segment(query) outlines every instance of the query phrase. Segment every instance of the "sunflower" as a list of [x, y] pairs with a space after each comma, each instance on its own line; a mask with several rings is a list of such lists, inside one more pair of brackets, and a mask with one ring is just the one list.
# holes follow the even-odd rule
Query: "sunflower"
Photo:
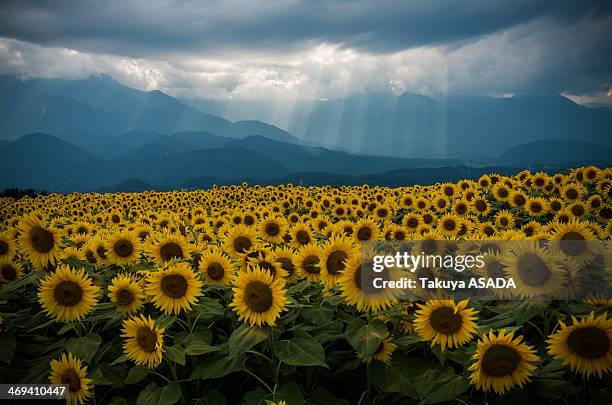
[[248, 252], [256, 246], [256, 233], [252, 228], [240, 225], [232, 228], [225, 237], [224, 244], [224, 249], [233, 256], [237, 256]]
[[451, 237], [455, 236], [460, 232], [460, 227], [459, 218], [453, 214], [449, 213], [444, 215], [439, 219], [435, 229], [443, 236]]
[[285, 234], [287, 228], [287, 224], [285, 220], [279, 217], [269, 217], [260, 222], [259, 229], [259, 236], [263, 239], [269, 242], [274, 243], [281, 243]]
[[471, 202], [471, 209], [473, 213], [479, 216], [485, 216], [491, 211], [491, 207], [488, 201], [483, 197], [475, 197]]
[[285, 310], [286, 306], [289, 302], [285, 295], [284, 280], [280, 278], [275, 278], [268, 272], [258, 267], [240, 272], [234, 280], [233, 297], [230, 307], [238, 314], [239, 320], [243, 320], [251, 324], [260, 326], [264, 324], [274, 326], [281, 312]]
[[183, 310], [188, 312], [202, 294], [201, 289], [202, 283], [196, 276], [187, 263], [183, 262], [170, 263], [161, 271], [150, 273], [147, 278], [146, 291], [155, 307], [167, 314], [178, 314]]
[[205, 276], [207, 282], [211, 284], [222, 285], [228, 285], [232, 280], [234, 273], [234, 267], [229, 258], [223, 251], [217, 248], [213, 248], [203, 253], [200, 259], [198, 267], [200, 272]]
[[566, 200], [571, 202], [579, 200], [586, 194], [586, 189], [582, 186], [578, 184], [574, 183], [568, 183], [561, 191], [561, 196]]
[[82, 365], [81, 361], [71, 353], [62, 353], [59, 360], [52, 360], [50, 363], [50, 374], [49, 379], [52, 384], [63, 384], [68, 385], [67, 404], [82, 404], [91, 396], [90, 387], [92, 380], [86, 377], [87, 367]]
[[517, 241], [512, 244], [512, 248], [504, 254], [501, 262], [506, 268], [506, 273], [512, 278], [516, 285], [516, 289], [515, 294], [522, 297], [531, 298], [542, 296], [554, 297], [558, 298], [566, 292], [564, 286], [566, 281], [564, 271], [559, 264], [560, 257], [542, 247], [538, 241]]
[[87, 276], [83, 269], [76, 270], [64, 265], [60, 265], [53, 274], [50, 274], [41, 281], [38, 294], [38, 299], [44, 310], [48, 315], [56, 319], [56, 321], [70, 322], [81, 319], [94, 309], [100, 291], [99, 287], [93, 284], [92, 280]]
[[9, 258], [4, 258], [0, 257], [0, 283], [4, 282], [5, 283], [9, 283], [14, 281], [20, 278], [22, 274], [22, 269], [21, 265], [14, 261], [7, 259]]
[[560, 328], [548, 340], [550, 354], [555, 358], [562, 361], [564, 365], [569, 365], [572, 371], [579, 373], [588, 378], [592, 375], [596, 375], [601, 378], [605, 373], [609, 373], [612, 369], [612, 319], [607, 319], [606, 313], [596, 317], [593, 312], [579, 321], [572, 315], [573, 324], [569, 327], [560, 321]]
[[121, 231], [113, 234], [107, 239], [105, 244], [106, 254], [110, 263], [121, 265], [132, 264], [138, 262], [140, 251], [140, 242], [136, 233], [129, 231]]
[[496, 336], [491, 330], [488, 335], [483, 335], [482, 339], [478, 341], [476, 352], [472, 359], [477, 361], [468, 368], [471, 373], [469, 378], [471, 384], [484, 391], [492, 390], [499, 395], [503, 394], [515, 385], [522, 387], [530, 378], [536, 368], [535, 364], [539, 359], [532, 347], [523, 342], [522, 336], [514, 337], [514, 332], [500, 331]]
[[285, 247], [284, 248], [276, 249], [273, 253], [273, 260], [280, 263], [281, 267], [287, 272], [287, 276], [285, 278], [287, 282], [295, 281], [299, 279], [299, 275], [296, 267], [294, 261], [294, 252], [291, 248]]
[[406, 213], [403, 218], [402, 220], [402, 224], [411, 232], [415, 232], [421, 224], [422, 219], [421, 215], [414, 213]]
[[290, 230], [291, 240], [292, 244], [296, 247], [300, 247], [306, 245], [314, 241], [312, 228], [307, 224], [302, 223], [298, 223]]
[[396, 303], [398, 294], [394, 289], [386, 288], [375, 288], [373, 284], [374, 278], [382, 278], [383, 281], [390, 281], [399, 279], [397, 272], [393, 269], [385, 268], [382, 272], [378, 273], [373, 271], [373, 263], [371, 258], [376, 254], [370, 247], [368, 250], [360, 254], [345, 264], [345, 268], [337, 281], [339, 285], [341, 295], [349, 305], [355, 305], [359, 311], [376, 311], [388, 308]]
[[527, 211], [530, 215], [535, 217], [545, 215], [548, 211], [548, 204], [546, 200], [540, 197], [533, 198], [529, 198], [526, 203], [525, 207]]
[[572, 220], [566, 223], [559, 223], [554, 228], [550, 239], [556, 241], [551, 244], [551, 250], [563, 257], [569, 258], [578, 265], [583, 265], [593, 260], [599, 252], [598, 244], [594, 242], [587, 242], [590, 240], [595, 240], [595, 236], [589, 227], [587, 223], [575, 220]]
[[294, 260], [295, 265], [300, 277], [312, 282], [319, 282], [321, 279], [321, 262], [322, 250], [319, 246], [312, 244], [301, 247], [296, 253]]
[[509, 211], [505, 210], [500, 210], [496, 215], [495, 219], [495, 223], [498, 228], [501, 229], [511, 229], [513, 228], [515, 223], [515, 219], [514, 217]]
[[416, 318], [413, 323], [415, 331], [420, 335], [423, 340], [432, 341], [432, 345], [440, 345], [442, 352], [448, 348], [458, 347], [470, 341], [477, 330], [477, 325], [475, 321], [477, 318], [477, 311], [471, 308], [467, 308], [468, 300], [464, 300], [457, 303], [451, 300], [429, 300], [424, 305], [418, 304], [420, 309], [416, 311]]
[[373, 360], [378, 360], [387, 364], [391, 362], [391, 357], [397, 346], [390, 337], [385, 337], [379, 344], [374, 353], [369, 356], [365, 356], [361, 353], [357, 353], [357, 357], [366, 363], [370, 363]]
[[365, 218], [358, 221], [354, 229], [353, 237], [357, 242], [361, 242], [371, 240], [376, 240], [378, 236], [378, 227], [375, 222], [369, 219]]
[[166, 232], [150, 238], [144, 249], [147, 255], [156, 263], [162, 265], [172, 260], [179, 259], [183, 260], [188, 258], [191, 252], [191, 250], [183, 237], [179, 235]]
[[162, 362], [163, 344], [163, 334], [166, 329], [157, 326], [151, 317], [139, 316], [135, 316], [123, 322], [122, 335], [126, 340], [124, 343], [124, 352], [128, 358], [139, 365], [143, 365], [149, 368], [155, 368]]
[[16, 247], [13, 241], [13, 235], [6, 231], [1, 233], [0, 234], [0, 258], [7, 258], [9, 259], [13, 257], [16, 252]]
[[521, 191], [515, 190], [511, 192], [511, 193], [509, 202], [512, 207], [516, 208], [520, 208], [524, 207], [527, 202], [527, 198]]
[[337, 280], [345, 268], [347, 261], [354, 258], [359, 254], [359, 250], [355, 245], [352, 240], [346, 237], [338, 236], [333, 236], [324, 247], [321, 253], [321, 278], [326, 281], [326, 284], [330, 287], [336, 284]]
[[60, 241], [60, 235], [58, 230], [45, 224], [34, 214], [31, 214], [21, 219], [18, 226], [19, 234], [18, 241], [21, 248], [21, 251], [25, 253], [36, 267], [41, 270], [46, 268], [50, 264], [55, 266], [60, 249], [59, 243]]
[[143, 305], [144, 299], [145, 297], [140, 284], [132, 275], [126, 274], [120, 274], [115, 276], [108, 288], [108, 294], [111, 302], [116, 303], [118, 311], [122, 314], [129, 315], [136, 313]]

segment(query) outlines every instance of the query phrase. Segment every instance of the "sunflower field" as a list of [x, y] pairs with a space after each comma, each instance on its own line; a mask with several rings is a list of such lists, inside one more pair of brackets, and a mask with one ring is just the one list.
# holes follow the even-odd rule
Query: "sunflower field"
[[[70, 403], [123, 404], [320, 404], [547, 403], [612, 403], [612, 325], [610, 296], [543, 301], [534, 299], [552, 277], [567, 286], [579, 281], [582, 271], [598, 267], [609, 274], [610, 265], [602, 252], [576, 251], [572, 259], [584, 270], [570, 271], [554, 264], [546, 240], [609, 240], [612, 230], [612, 168], [583, 167], [556, 174], [521, 172], [511, 177], [489, 174], [475, 181], [394, 188], [367, 186], [310, 187], [294, 186], [227, 186], [195, 191], [57, 195], [0, 199], [0, 382], [5, 383], [67, 383]], [[488, 267], [503, 274], [515, 274], [522, 281], [521, 300], [490, 301], [433, 299], [415, 301], [366, 291], [361, 284], [362, 241], [473, 241], [476, 250], [482, 241], [533, 240], [530, 250], [500, 250]], [[524, 260], [545, 264], [545, 275], [529, 276]], [[609, 291], [612, 276], [599, 281]]]

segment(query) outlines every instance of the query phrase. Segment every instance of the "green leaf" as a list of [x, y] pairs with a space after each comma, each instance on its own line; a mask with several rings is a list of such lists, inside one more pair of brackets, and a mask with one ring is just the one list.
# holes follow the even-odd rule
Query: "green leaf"
[[421, 337], [417, 334], [412, 334], [408, 335], [402, 336], [394, 339], [394, 343], [398, 345], [399, 347], [404, 348], [404, 349], [419, 343], [423, 341], [422, 340]]
[[2, 334], [0, 337], [0, 361], [7, 364], [10, 363], [13, 357], [17, 343], [16, 338], [11, 334]]
[[111, 366], [123, 363], [127, 361], [128, 359], [126, 355], [124, 354], [123, 354], [120, 356], [112, 362], [108, 364]]
[[295, 382], [289, 382], [282, 385], [278, 390], [281, 394], [286, 403], [292, 405], [301, 405], [305, 403], [303, 394], [301, 389], [299, 385]]
[[156, 383], [152, 383], [147, 385], [144, 390], [139, 393], [137, 400], [137, 405], [155, 405], [159, 403], [160, 396], [162, 391], [160, 387], [158, 387]]
[[200, 334], [191, 334], [187, 336], [183, 339], [184, 353], [190, 356], [199, 355], [219, 351], [220, 349], [219, 347], [210, 345], [207, 337]]
[[269, 331], [257, 326], [250, 326], [243, 324], [235, 330], [234, 330], [229, 339], [229, 354], [233, 357], [243, 354], [252, 347], [266, 339], [269, 335]]
[[173, 325], [176, 320], [176, 316], [172, 315], [161, 315], [155, 322], [157, 326], [167, 329]]
[[162, 390], [159, 399], [159, 404], [170, 405], [177, 403], [181, 396], [181, 391], [180, 384], [176, 382], [172, 382], [165, 386]]
[[128, 401], [125, 398], [116, 396], [112, 398], [108, 405], [129, 405]]
[[239, 370], [242, 362], [242, 357], [233, 357], [219, 354], [205, 360], [196, 367], [191, 374], [190, 378], [191, 380], [198, 379], [204, 380], [208, 379], [219, 378], [227, 375]]
[[512, 308], [512, 315], [517, 325], [523, 325], [527, 321], [536, 316], [542, 313], [548, 306], [548, 302], [536, 301], [525, 301]]
[[449, 401], [457, 397], [466, 391], [469, 387], [469, 383], [466, 377], [458, 375], [429, 393], [422, 402], [422, 404], [432, 404]]
[[211, 298], [205, 297], [201, 297], [199, 303], [194, 307], [194, 311], [200, 314], [200, 318], [207, 319], [215, 318], [224, 316], [225, 312], [225, 307], [215, 300]]
[[207, 405], [211, 404], [220, 405], [228, 405], [224, 395], [220, 392], [216, 390], [212, 390], [207, 392], [200, 398], [195, 401], [195, 404], [200, 405]]
[[175, 346], [177, 345], [173, 346], [166, 347], [166, 354], [168, 358], [169, 359], [174, 362], [183, 366], [185, 365], [186, 361], [185, 357], [185, 353], [182, 347], [180, 346]]
[[302, 311], [302, 317], [308, 322], [317, 325], [321, 325], [328, 322], [332, 320], [334, 315], [334, 310], [329, 308], [321, 307], [312, 307], [310, 308], [304, 308]]
[[152, 371], [147, 368], [142, 366], [137, 365], [137, 366], [132, 367], [129, 371], [125, 381], [126, 384], [135, 384], [141, 381]]
[[381, 321], [376, 319], [370, 323], [361, 327], [353, 334], [349, 334], [347, 335], [349, 343], [359, 352], [366, 357], [371, 355], [376, 351], [380, 344], [387, 335], [388, 331], [387, 326]]
[[319, 366], [328, 367], [325, 361], [325, 351], [321, 344], [313, 337], [303, 332], [296, 332], [293, 339], [289, 340], [284, 340], [277, 343], [276, 348], [276, 354], [278, 358], [286, 364], [296, 366]]
[[99, 347], [102, 341], [101, 337], [95, 333], [91, 333], [81, 338], [72, 338], [67, 341], [64, 347], [65, 350], [76, 355], [82, 360], [87, 363], [90, 363]]

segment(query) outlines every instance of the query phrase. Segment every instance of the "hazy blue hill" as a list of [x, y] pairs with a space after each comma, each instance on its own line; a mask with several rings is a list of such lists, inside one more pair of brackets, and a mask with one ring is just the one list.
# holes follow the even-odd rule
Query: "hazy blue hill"
[[400, 168], [408, 168], [424, 166], [458, 164], [460, 162], [447, 159], [443, 160], [423, 159], [410, 159], [394, 158], [366, 155], [358, 155], [340, 151], [336, 151], [321, 147], [302, 146], [294, 144], [272, 140], [261, 136], [253, 136], [240, 140], [236, 140], [226, 144], [261, 152], [283, 163], [291, 172], [304, 171], [320, 171], [338, 174], [358, 174], [373, 173]]
[[580, 164], [612, 163], [612, 149], [595, 143], [569, 140], [550, 139], [552, 140], [536, 141], [519, 145], [508, 150], [499, 157], [500, 164], [519, 165], [542, 164], [559, 164], [573, 162]]
[[4, 174], [0, 178], [0, 188], [14, 187], [25, 188], [29, 187], [48, 190], [66, 190], [63, 185], [75, 185], [86, 184], [88, 179], [87, 172], [80, 171], [82, 167], [86, 167], [101, 161], [99, 157], [83, 149], [47, 134], [41, 133], [34, 133], [23, 136], [19, 139], [0, 146], [0, 172]]
[[111, 187], [105, 187], [94, 190], [96, 191], [94, 192], [103, 193], [132, 192], [140, 192], [152, 190], [161, 191], [165, 189], [163, 187], [155, 186], [142, 181], [138, 179], [128, 179], [115, 186]]
[[[192, 105], [224, 112], [234, 118], [240, 115], [262, 119], [287, 121], [287, 130], [307, 142], [330, 147], [340, 147], [363, 153], [409, 157], [486, 157], [498, 155], [514, 146], [536, 140], [553, 139], [570, 139], [587, 141], [612, 146], [612, 108], [586, 108], [562, 96], [519, 95], [509, 98], [457, 96], [443, 97], [436, 99], [408, 92], [399, 96], [383, 93], [362, 93], [348, 98], [300, 102], [290, 108], [280, 103], [248, 103], [240, 101], [187, 101]], [[282, 115], [270, 113], [277, 110], [285, 111]]]
[[143, 130], [167, 133], [190, 131], [207, 131], [219, 136], [240, 137], [251, 135], [263, 135], [276, 139], [287, 141], [296, 141], [291, 135], [280, 129], [257, 121], [234, 123], [223, 118], [209, 114], [184, 104], [178, 100], [159, 91], [144, 92], [124, 86], [106, 75], [94, 76], [82, 80], [40, 79], [22, 81], [13, 76], [0, 76], [0, 137], [6, 140], [15, 139], [26, 133], [41, 131], [55, 133], [70, 128], [75, 128], [98, 134], [113, 134], [136, 130]]
[[181, 132], [173, 134], [175, 138], [199, 148], [213, 148], [220, 147], [233, 140], [232, 138], [218, 136], [208, 132], [202, 131], [189, 131], [185, 132]]

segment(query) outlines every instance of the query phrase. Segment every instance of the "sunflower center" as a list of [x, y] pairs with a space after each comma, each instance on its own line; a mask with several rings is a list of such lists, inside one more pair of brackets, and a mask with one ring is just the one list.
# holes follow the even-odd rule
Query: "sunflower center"
[[577, 190], [573, 189], [568, 189], [566, 192], [566, 196], [567, 198], [572, 200], [577, 198], [578, 197], [578, 193]]
[[368, 227], [364, 227], [360, 229], [359, 229], [357, 233], [357, 236], [359, 240], [367, 240], [371, 239], [372, 235], [372, 230]]
[[463, 204], [459, 205], [457, 205], [455, 209], [456, 212], [461, 215], [465, 214], [467, 211], [467, 207]]
[[312, 256], [307, 256], [303, 261], [303, 266], [306, 272], [314, 274], [316, 274], [320, 273], [320, 268], [318, 265], [320, 260], [317, 256], [311, 255]]
[[273, 298], [272, 291], [268, 285], [259, 281], [253, 281], [246, 285], [244, 294], [247, 306], [253, 311], [259, 313], [265, 312], [272, 306]]
[[300, 230], [301, 231], [296, 232], [296, 239], [299, 243], [304, 245], [310, 243], [310, 236], [308, 233], [308, 232]]
[[518, 194], [513, 198], [513, 202], [518, 206], [521, 206], [525, 204], [526, 202], [526, 200], [524, 196], [520, 194]]
[[455, 221], [451, 219], [449, 219], [444, 221], [443, 226], [447, 231], [451, 231], [455, 229], [456, 225]]
[[251, 226], [249, 225], [253, 225], [255, 221], [253, 217], [249, 215], [247, 216], [245, 216], [244, 221], [245, 224]]
[[508, 190], [504, 188], [500, 188], [498, 192], [498, 195], [503, 198], [509, 197], [508, 196]]
[[483, 200], [477, 200], [475, 204], [475, 207], [477, 211], [482, 212], [486, 210], [487, 209], [487, 205], [485, 201]]
[[9, 250], [9, 246], [7, 242], [3, 240], [0, 240], [0, 256], [6, 255], [7, 254]]
[[214, 263], [210, 263], [206, 270], [207, 272], [207, 276], [211, 279], [217, 281], [223, 279], [225, 271], [224, 270], [223, 266], [217, 262], [212, 262]]
[[492, 278], [501, 278], [505, 276], [504, 271], [504, 265], [500, 262], [496, 260], [488, 263], [487, 262], [486, 268], [487, 274]]
[[129, 240], [125, 239], [119, 239], [113, 246], [114, 251], [118, 256], [123, 257], [128, 257], [133, 253], [134, 249], [132, 244]]
[[71, 307], [76, 305], [80, 303], [82, 299], [83, 295], [83, 291], [81, 286], [77, 282], [71, 281], [62, 281], [58, 283], [54, 290], [54, 298], [57, 303], [62, 306]]
[[183, 251], [180, 245], [174, 242], [170, 242], [163, 245], [160, 250], [160, 255], [164, 261], [168, 261], [174, 258], [183, 258]]
[[281, 263], [281, 267], [288, 272], [290, 277], [295, 271], [295, 267], [291, 260], [288, 258], [284, 257], [282, 258], [278, 258], [277, 261]]
[[528, 252], [522, 255], [518, 260], [517, 267], [519, 275], [525, 283], [531, 286], [540, 286], [546, 283], [550, 277], [550, 270], [544, 261], [536, 254]]
[[583, 236], [578, 232], [571, 231], [566, 233], [561, 237], [560, 246], [561, 250], [568, 256], [577, 256], [583, 253], [586, 249], [586, 242]]
[[413, 217], [412, 217], [408, 219], [406, 223], [407, 223], [408, 227], [412, 228], [416, 228], [418, 225], [418, 219]]
[[506, 345], [496, 344], [488, 348], [483, 357], [482, 362], [482, 370], [486, 375], [494, 377], [502, 377], [511, 375], [518, 367], [521, 361], [521, 356], [515, 349]]
[[239, 253], [243, 253], [250, 249], [252, 247], [252, 243], [250, 239], [244, 236], [239, 236], [234, 240], [233, 245], [235, 251]]
[[61, 383], [68, 385], [70, 392], [78, 392], [81, 388], [81, 381], [79, 376], [77, 372], [73, 368], [69, 368], [64, 371], [61, 376]]
[[106, 258], [106, 254], [107, 250], [103, 247], [105, 246], [98, 246], [96, 249], [96, 253], [102, 258]]
[[144, 352], [151, 353], [155, 351], [156, 349], [157, 338], [157, 334], [147, 327], [142, 327], [137, 330], [136, 338], [139, 346]]
[[166, 295], [172, 298], [177, 299], [182, 297], [186, 294], [188, 286], [187, 281], [182, 275], [176, 274], [171, 274], [163, 277], [161, 281], [161, 289], [164, 293]]
[[87, 250], [85, 254], [85, 257], [87, 261], [91, 264], [95, 264], [97, 263], [97, 259], [95, 256], [94, 252], [90, 250]]
[[610, 341], [606, 332], [600, 328], [590, 326], [577, 329], [570, 333], [567, 342], [569, 349], [583, 358], [591, 359], [595, 359], [603, 357], [607, 354], [610, 348]]
[[266, 224], [265, 229], [266, 234], [270, 235], [271, 236], [275, 236], [279, 234], [280, 230], [280, 229], [279, 225], [273, 222]]
[[6, 265], [3, 265], [0, 271], [0, 276], [1, 274], [2, 278], [8, 282], [15, 280], [17, 277], [17, 271], [13, 266], [9, 264], [4, 264]]
[[433, 329], [440, 333], [444, 334], [449, 335], [456, 333], [460, 330], [463, 323], [463, 319], [460, 313], [455, 313], [453, 309], [449, 307], [441, 307], [434, 310], [431, 315], [430, 321]]
[[30, 234], [30, 239], [33, 247], [37, 252], [42, 253], [47, 253], [53, 248], [54, 244], [53, 234], [47, 230], [39, 226], [36, 226], [31, 229]]
[[117, 301], [122, 305], [128, 305], [132, 303], [134, 301], [135, 297], [133, 293], [129, 289], [123, 288], [117, 292]]
[[540, 203], [536, 202], [535, 202], [531, 204], [531, 208], [534, 213], [538, 213], [542, 211], [542, 207]]
[[349, 258], [345, 251], [340, 250], [336, 250], [330, 254], [326, 262], [327, 267], [329, 274], [338, 274], [345, 269], [345, 261]]

